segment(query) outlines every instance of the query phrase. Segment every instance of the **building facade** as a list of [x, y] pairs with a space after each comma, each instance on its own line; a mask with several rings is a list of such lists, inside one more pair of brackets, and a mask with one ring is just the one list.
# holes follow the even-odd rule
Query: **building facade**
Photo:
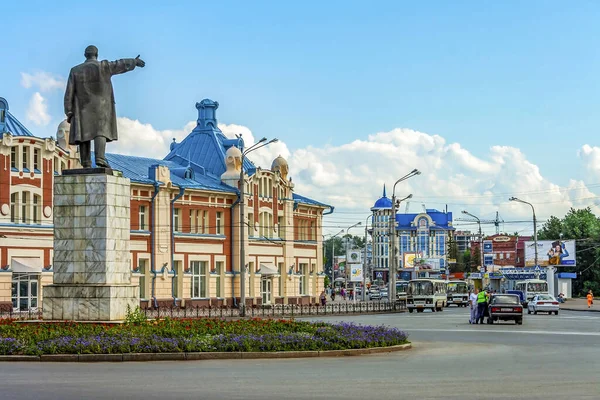
[[[217, 102], [206, 99], [196, 104], [198, 114], [197, 127], [180, 143], [173, 143], [164, 160], [107, 153], [108, 163], [131, 181], [130, 205], [132, 281], [139, 284], [142, 307], [237, 306], [240, 299], [240, 256], [242, 245], [245, 251], [247, 305], [280, 303], [303, 304], [316, 302], [324, 283], [322, 248], [322, 216], [333, 211], [333, 207], [295, 193], [287, 162], [281, 157], [276, 158], [268, 170], [257, 167], [242, 155], [244, 144], [241, 138], [229, 139], [218, 129], [216, 116]], [[52, 283], [53, 231], [52, 197], [54, 177], [64, 169], [79, 167], [77, 149], [68, 145], [69, 126], [66, 121], [60, 124], [57, 139], [36, 137], [9, 112], [6, 100], [0, 98], [0, 237], [0, 307], [7, 309], [30, 309], [43, 306], [43, 285]], [[243, 201], [244, 215], [239, 214]]]
[[386, 195], [385, 186], [382, 194], [371, 209], [373, 213], [372, 222], [373, 257], [373, 272], [372, 279], [387, 282], [389, 278], [389, 267], [391, 250], [390, 241], [395, 239], [395, 249], [396, 265], [400, 267], [397, 272], [397, 279], [409, 280], [418, 277], [439, 277], [446, 272], [447, 265], [448, 244], [452, 238], [455, 229], [452, 225], [452, 213], [439, 211], [434, 209], [426, 209], [421, 213], [398, 213], [393, 217], [394, 227], [391, 227], [392, 211], [392, 202]]

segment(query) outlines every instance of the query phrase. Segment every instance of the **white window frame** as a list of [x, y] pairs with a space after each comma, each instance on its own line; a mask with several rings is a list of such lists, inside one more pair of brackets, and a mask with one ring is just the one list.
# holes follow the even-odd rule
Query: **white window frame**
[[221, 211], [217, 211], [216, 214], [216, 231], [215, 231], [217, 235], [223, 235], [224, 229], [224, 213]]
[[208, 262], [201, 260], [190, 261], [190, 271], [192, 275], [191, 288], [191, 298], [208, 298], [207, 279], [207, 268]]
[[139, 207], [138, 216], [139, 230], [148, 230], [147, 227], [147, 220], [146, 205], [140, 205]]

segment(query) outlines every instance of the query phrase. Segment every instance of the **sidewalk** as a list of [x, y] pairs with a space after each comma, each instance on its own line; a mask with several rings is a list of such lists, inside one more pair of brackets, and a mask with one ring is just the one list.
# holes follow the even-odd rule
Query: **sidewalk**
[[600, 300], [596, 300], [592, 306], [588, 310], [587, 301], [585, 298], [570, 298], [564, 303], [560, 304], [560, 310], [577, 311], [600, 312]]

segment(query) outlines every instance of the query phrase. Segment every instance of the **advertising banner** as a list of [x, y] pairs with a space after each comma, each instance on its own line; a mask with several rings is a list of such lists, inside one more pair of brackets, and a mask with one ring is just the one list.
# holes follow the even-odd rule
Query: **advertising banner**
[[418, 256], [418, 253], [412, 252], [405, 252], [403, 255], [403, 268], [414, 268], [415, 264], [415, 260]]
[[[538, 253], [538, 262], [540, 266], [548, 266], [555, 265], [572, 266], [576, 265], [576, 259], [575, 255], [576, 251], [575, 240], [553, 240], [537, 241]], [[534, 241], [525, 242], [525, 266], [535, 266], [535, 248]]]
[[362, 282], [363, 278], [363, 268], [362, 264], [352, 264], [351, 268], [351, 272], [350, 281], [353, 282]]

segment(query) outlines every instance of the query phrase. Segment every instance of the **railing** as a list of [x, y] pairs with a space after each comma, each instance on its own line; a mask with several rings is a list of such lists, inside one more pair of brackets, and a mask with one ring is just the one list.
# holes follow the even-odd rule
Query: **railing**
[[[406, 311], [406, 302], [402, 300], [394, 303], [382, 301], [372, 302], [352, 302], [328, 304], [324, 306], [320, 305], [294, 305], [290, 304], [256, 305], [246, 307], [246, 318], [293, 318], [307, 316], [326, 316], [358, 314], [389, 313], [402, 312]], [[232, 307], [217, 307], [197, 306], [182, 308], [170, 306], [170, 307], [147, 308], [141, 310], [149, 319], [164, 318], [240, 318], [240, 308]], [[0, 318], [6, 318], [26, 320], [42, 320], [42, 308], [33, 310], [25, 311], [0, 311]]]

